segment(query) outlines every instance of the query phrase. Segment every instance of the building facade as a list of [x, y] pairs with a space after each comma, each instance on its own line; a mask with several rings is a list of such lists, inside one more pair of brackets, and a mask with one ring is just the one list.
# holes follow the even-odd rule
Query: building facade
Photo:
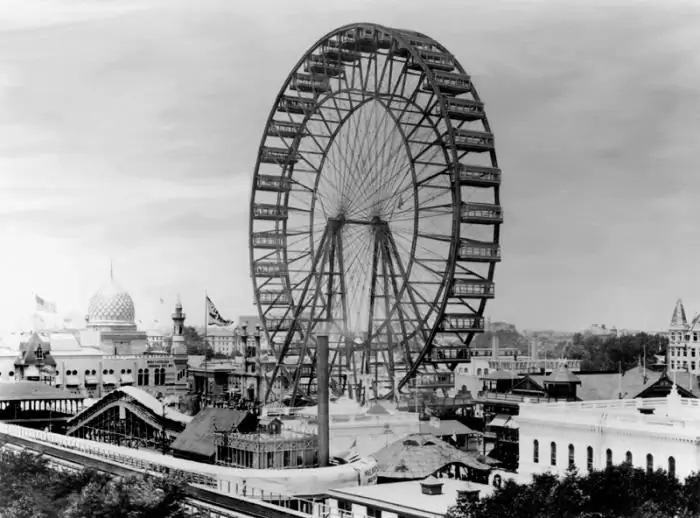
[[687, 320], [685, 309], [681, 299], [678, 299], [675, 305], [668, 331], [666, 335], [669, 341], [666, 362], [671, 372], [676, 371], [689, 372], [695, 374], [700, 374], [700, 315], [695, 316], [690, 322]]
[[525, 476], [547, 472], [562, 475], [574, 465], [582, 472], [604, 469], [608, 466], [627, 462], [636, 467], [649, 470], [664, 469], [682, 479], [700, 468], [700, 400], [682, 398], [675, 387], [666, 398], [622, 399], [592, 402], [522, 403], [517, 421], [519, 426], [519, 473]]
[[149, 352], [147, 334], [139, 330], [136, 324], [134, 303], [130, 295], [117, 284], [112, 276], [109, 282], [90, 299], [85, 329], [73, 331], [45, 331], [11, 335], [0, 341], [0, 380], [13, 381], [25, 379], [43, 381], [89, 398], [99, 398], [115, 388], [122, 386], [138, 386], [154, 394], [179, 394], [187, 391], [187, 356], [180, 349], [176, 355], [165, 351]]

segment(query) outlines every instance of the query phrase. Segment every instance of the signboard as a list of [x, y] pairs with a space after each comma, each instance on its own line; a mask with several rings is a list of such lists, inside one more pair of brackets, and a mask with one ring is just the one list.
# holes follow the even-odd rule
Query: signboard
[[167, 359], [148, 359], [150, 360], [146, 360], [146, 365], [149, 367], [173, 367], [174, 365]]

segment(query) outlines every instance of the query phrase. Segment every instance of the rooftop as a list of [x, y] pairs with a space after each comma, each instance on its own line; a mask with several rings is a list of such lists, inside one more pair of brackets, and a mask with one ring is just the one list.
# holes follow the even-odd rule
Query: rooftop
[[375, 485], [371, 485], [340, 489], [336, 489], [328, 491], [329, 496], [352, 501], [362, 505], [368, 505], [385, 509], [400, 515], [418, 516], [428, 518], [443, 517], [449, 508], [455, 505], [457, 500], [457, 492], [461, 490], [478, 489], [480, 498], [488, 496], [496, 489], [492, 486], [451, 479], [443, 478], [437, 480], [444, 485], [442, 494], [434, 495], [424, 495], [421, 490], [421, 481], [409, 481]]
[[84, 399], [83, 397], [72, 393], [68, 391], [57, 388], [42, 382], [26, 381], [14, 381], [12, 382], [0, 382], [0, 401], [17, 401], [40, 400], [80, 400]]

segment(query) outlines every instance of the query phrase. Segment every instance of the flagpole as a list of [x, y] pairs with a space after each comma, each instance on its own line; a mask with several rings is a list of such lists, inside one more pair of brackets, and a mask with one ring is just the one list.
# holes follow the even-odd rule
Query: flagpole
[[208, 297], [206, 289], [205, 291], [205, 301], [204, 308], [205, 306], [204, 329], [204, 363], [205, 385], [205, 394], [208, 399], [209, 396], [209, 381], [207, 369], [207, 341], [208, 319]]

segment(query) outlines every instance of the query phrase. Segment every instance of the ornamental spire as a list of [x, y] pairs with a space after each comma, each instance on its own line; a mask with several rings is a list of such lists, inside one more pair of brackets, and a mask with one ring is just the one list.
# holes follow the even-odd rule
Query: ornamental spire
[[688, 324], [685, 310], [681, 299], [679, 298], [676, 303], [672, 316], [670, 326], [673, 329], [684, 329], [688, 327]]

